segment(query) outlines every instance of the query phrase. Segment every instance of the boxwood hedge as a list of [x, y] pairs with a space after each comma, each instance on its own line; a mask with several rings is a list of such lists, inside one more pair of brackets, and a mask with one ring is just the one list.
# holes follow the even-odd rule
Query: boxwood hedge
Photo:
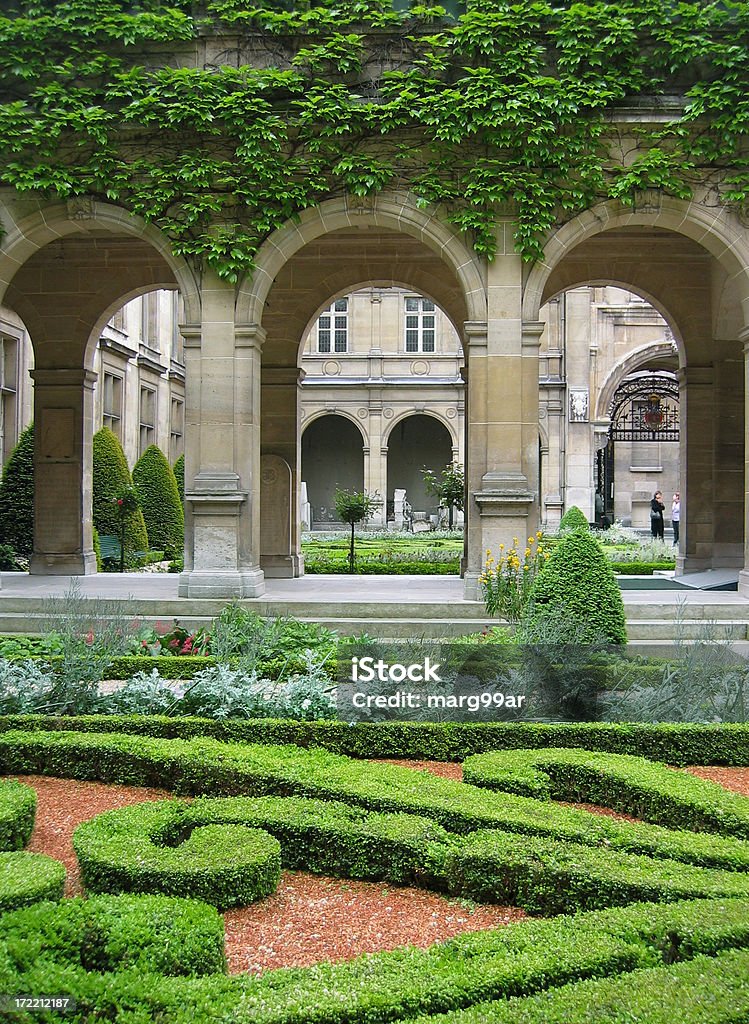
[[30, 838], [35, 818], [36, 806], [36, 794], [33, 788], [12, 780], [0, 780], [0, 850], [19, 850], [26, 846]]
[[[465, 935], [423, 951], [410, 948], [360, 957], [351, 962], [319, 964], [307, 969], [269, 971], [262, 975], [169, 977], [182, 971], [160, 965], [159, 941], [167, 938], [162, 930], [138, 927], [139, 897], [119, 897], [119, 906], [128, 912], [116, 941], [133, 927], [135, 952], [124, 956], [120, 970], [109, 972], [112, 956], [89, 968], [76, 936], [67, 937], [70, 930], [68, 903], [14, 914], [7, 934], [4, 927], [9, 918], [0, 918], [0, 985], [4, 992], [51, 992], [76, 998], [77, 1010], [63, 1017], [72, 1024], [88, 1024], [92, 1020], [159, 1020], [175, 1024], [204, 1024], [229, 1020], [260, 1024], [386, 1024], [422, 1014], [435, 1014], [478, 1005], [470, 1023], [489, 1020], [484, 1014], [522, 1005], [502, 1000], [552, 990], [549, 997], [564, 999], [581, 979], [621, 976], [625, 989], [638, 983], [638, 975], [629, 972], [694, 960], [701, 968], [701, 956], [749, 947], [749, 900], [702, 900], [661, 906], [641, 905], [544, 921], [527, 921], [496, 930]], [[215, 960], [215, 938], [208, 922], [192, 940], [195, 958], [209, 967]], [[186, 960], [181, 951], [192, 938], [184, 933], [185, 914], [173, 900], [178, 965]], [[37, 914], [46, 918], [44, 940], [39, 944], [18, 941], [40, 920]], [[565, 1020], [581, 1024], [585, 1002], [574, 998]], [[93, 929], [107, 948], [113, 924], [109, 920]], [[675, 967], [658, 976], [662, 986]], [[610, 1004], [628, 1005], [625, 996]], [[97, 913], [102, 897], [92, 898]]]
[[[350, 724], [336, 721], [306, 722], [287, 720], [218, 720], [131, 715], [67, 716], [0, 716], [0, 732], [31, 729], [35, 730], [126, 733], [167, 738], [211, 737], [224, 741], [296, 745], [303, 748], [316, 747], [358, 758], [403, 758], [460, 761], [475, 753], [500, 749], [578, 747], [610, 753], [635, 754], [673, 765], [749, 765], [749, 724], [700, 724], [574, 723], [554, 724], [532, 723], [421, 723], [391, 722]], [[204, 668], [208, 659], [164, 658], [164, 662], [200, 661]]]
[[713, 832], [749, 838], [749, 799], [728, 791], [720, 785], [639, 757], [626, 755], [602, 754], [575, 748], [563, 750], [524, 750], [491, 752], [470, 757], [464, 762], [464, 780], [474, 785], [539, 798], [597, 803], [640, 818], [674, 828]]

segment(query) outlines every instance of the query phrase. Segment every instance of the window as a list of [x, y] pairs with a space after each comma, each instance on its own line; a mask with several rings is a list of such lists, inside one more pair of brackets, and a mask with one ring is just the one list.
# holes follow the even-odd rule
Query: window
[[146, 448], [155, 443], [156, 411], [156, 390], [142, 385], [140, 391], [140, 423], [139, 454], [142, 455]]
[[180, 299], [179, 292], [172, 292], [171, 303], [171, 361], [184, 364], [184, 342], [179, 327], [181, 315], [180, 308]]
[[348, 298], [342, 298], [332, 303], [330, 307], [321, 314], [318, 320], [317, 333], [317, 352], [322, 353], [328, 353], [332, 351], [343, 354], [348, 348]]
[[184, 453], [184, 400], [172, 396], [171, 401], [170, 430], [170, 460], [172, 464]]
[[0, 337], [0, 455], [3, 465], [9, 457], [17, 440], [17, 367], [18, 343], [16, 339], [4, 337]]
[[435, 304], [429, 300], [421, 297], [406, 297], [405, 302], [405, 338], [406, 352], [434, 352], [436, 335]]
[[149, 292], [141, 297], [141, 343], [148, 348], [156, 351], [159, 347], [158, 333], [159, 329], [159, 296], [157, 292]]
[[109, 428], [122, 442], [122, 402], [123, 378], [104, 370], [103, 377], [102, 416], [102, 425]]

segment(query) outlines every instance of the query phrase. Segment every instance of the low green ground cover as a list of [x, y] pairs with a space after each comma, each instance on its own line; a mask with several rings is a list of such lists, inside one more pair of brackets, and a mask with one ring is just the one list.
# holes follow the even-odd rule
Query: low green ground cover
[[[462, 532], [458, 531], [435, 532], [414, 535], [406, 533], [360, 533], [356, 540], [356, 572], [362, 574], [396, 574], [400, 575], [423, 574], [458, 574], [464, 545]], [[348, 572], [348, 535], [326, 534], [319, 540], [314, 534], [307, 534], [302, 544], [302, 552], [305, 558], [305, 572], [312, 574]]]

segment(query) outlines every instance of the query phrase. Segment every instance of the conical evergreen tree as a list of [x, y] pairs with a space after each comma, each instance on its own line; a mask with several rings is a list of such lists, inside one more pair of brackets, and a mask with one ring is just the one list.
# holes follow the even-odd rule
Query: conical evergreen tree
[[34, 488], [34, 469], [33, 462], [34, 440], [34, 427], [31, 423], [22, 433], [6, 465], [0, 484], [0, 544], [9, 545], [18, 556], [31, 557], [33, 544], [34, 510], [33, 506]]
[[[125, 488], [132, 486], [132, 479], [123, 450], [115, 434], [105, 426], [93, 436], [93, 522], [100, 536], [111, 535], [119, 537], [119, 515], [117, 507], [117, 498]], [[147, 532], [142, 512], [138, 509], [127, 518], [125, 541], [126, 563], [133, 552], [147, 550], [149, 546]]]
[[559, 525], [560, 531], [572, 530], [582, 528], [589, 529], [589, 524], [583, 512], [576, 506], [571, 506], [563, 515]]
[[185, 457], [182, 453], [175, 462], [173, 469], [174, 474], [177, 484], [180, 500], [184, 509], [184, 487], [185, 465]]
[[154, 548], [164, 551], [169, 559], [182, 554], [184, 543], [184, 514], [174, 473], [164, 455], [156, 445], [151, 445], [144, 452], [133, 469], [133, 482], [138, 494], [150, 544]]
[[531, 593], [531, 618], [556, 609], [574, 623], [579, 636], [588, 629], [592, 641], [604, 636], [610, 644], [625, 644], [627, 640], [625, 615], [622, 597], [611, 566], [598, 542], [588, 530], [577, 529], [566, 533], [555, 547], [549, 560], [535, 579]]

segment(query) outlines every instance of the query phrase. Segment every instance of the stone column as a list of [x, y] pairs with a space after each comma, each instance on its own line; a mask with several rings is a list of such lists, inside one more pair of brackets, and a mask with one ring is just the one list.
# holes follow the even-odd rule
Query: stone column
[[488, 548], [496, 554], [499, 544], [511, 545], [515, 536], [524, 547], [528, 535], [538, 527], [538, 355], [542, 323], [523, 324], [521, 317], [522, 287], [522, 262], [514, 250], [511, 221], [502, 221], [498, 226], [498, 256], [488, 269], [489, 317], [487, 324], [465, 324], [469, 362], [468, 385], [468, 552], [464, 591], [467, 599], [480, 599], [478, 580]]
[[686, 366], [678, 370], [680, 397], [680, 468], [682, 513], [680, 547], [676, 562], [676, 575], [699, 571], [712, 567], [714, 528], [715, 491], [714, 470], [714, 375], [712, 366]]
[[712, 567], [717, 568], [742, 568], [744, 564], [744, 501], [745, 491], [744, 468], [744, 410], [745, 400], [744, 377], [744, 356], [741, 343], [735, 340], [713, 339], [714, 364], [714, 397], [712, 405], [714, 424], [714, 478], [715, 482]]
[[[264, 366], [262, 370], [262, 408], [261, 451], [263, 456], [277, 455], [289, 465], [291, 473], [291, 491], [284, 501], [289, 504], [290, 533], [283, 552], [276, 550], [278, 539], [269, 523], [263, 530], [265, 537], [275, 536], [272, 551], [261, 542], [261, 565], [267, 577], [284, 578], [298, 577], [304, 574], [304, 564], [301, 549], [301, 526], [302, 516], [300, 494], [301, 460], [300, 388], [305, 372], [295, 367], [282, 367]], [[273, 510], [268, 506], [265, 513], [272, 518]]]
[[213, 272], [205, 272], [202, 288], [202, 325], [185, 328], [186, 384], [186, 463], [185, 494], [187, 509], [185, 571], [180, 575], [179, 594], [186, 597], [243, 598], [260, 596], [264, 591], [264, 576], [259, 566], [260, 548], [260, 371], [263, 330], [255, 325], [236, 330], [234, 319], [234, 286], [219, 279]]
[[743, 469], [744, 475], [744, 512], [743, 519], [744, 541], [744, 556], [743, 569], [739, 574], [738, 591], [742, 596], [749, 597], [749, 328], [745, 328], [740, 335], [740, 340], [743, 344], [744, 364], [744, 427], [743, 431], [744, 445]]
[[34, 384], [34, 541], [29, 573], [44, 575], [79, 575], [96, 573], [97, 569], [92, 537], [92, 470], [93, 390], [97, 375], [90, 370], [77, 369], [36, 369], [31, 372]]

